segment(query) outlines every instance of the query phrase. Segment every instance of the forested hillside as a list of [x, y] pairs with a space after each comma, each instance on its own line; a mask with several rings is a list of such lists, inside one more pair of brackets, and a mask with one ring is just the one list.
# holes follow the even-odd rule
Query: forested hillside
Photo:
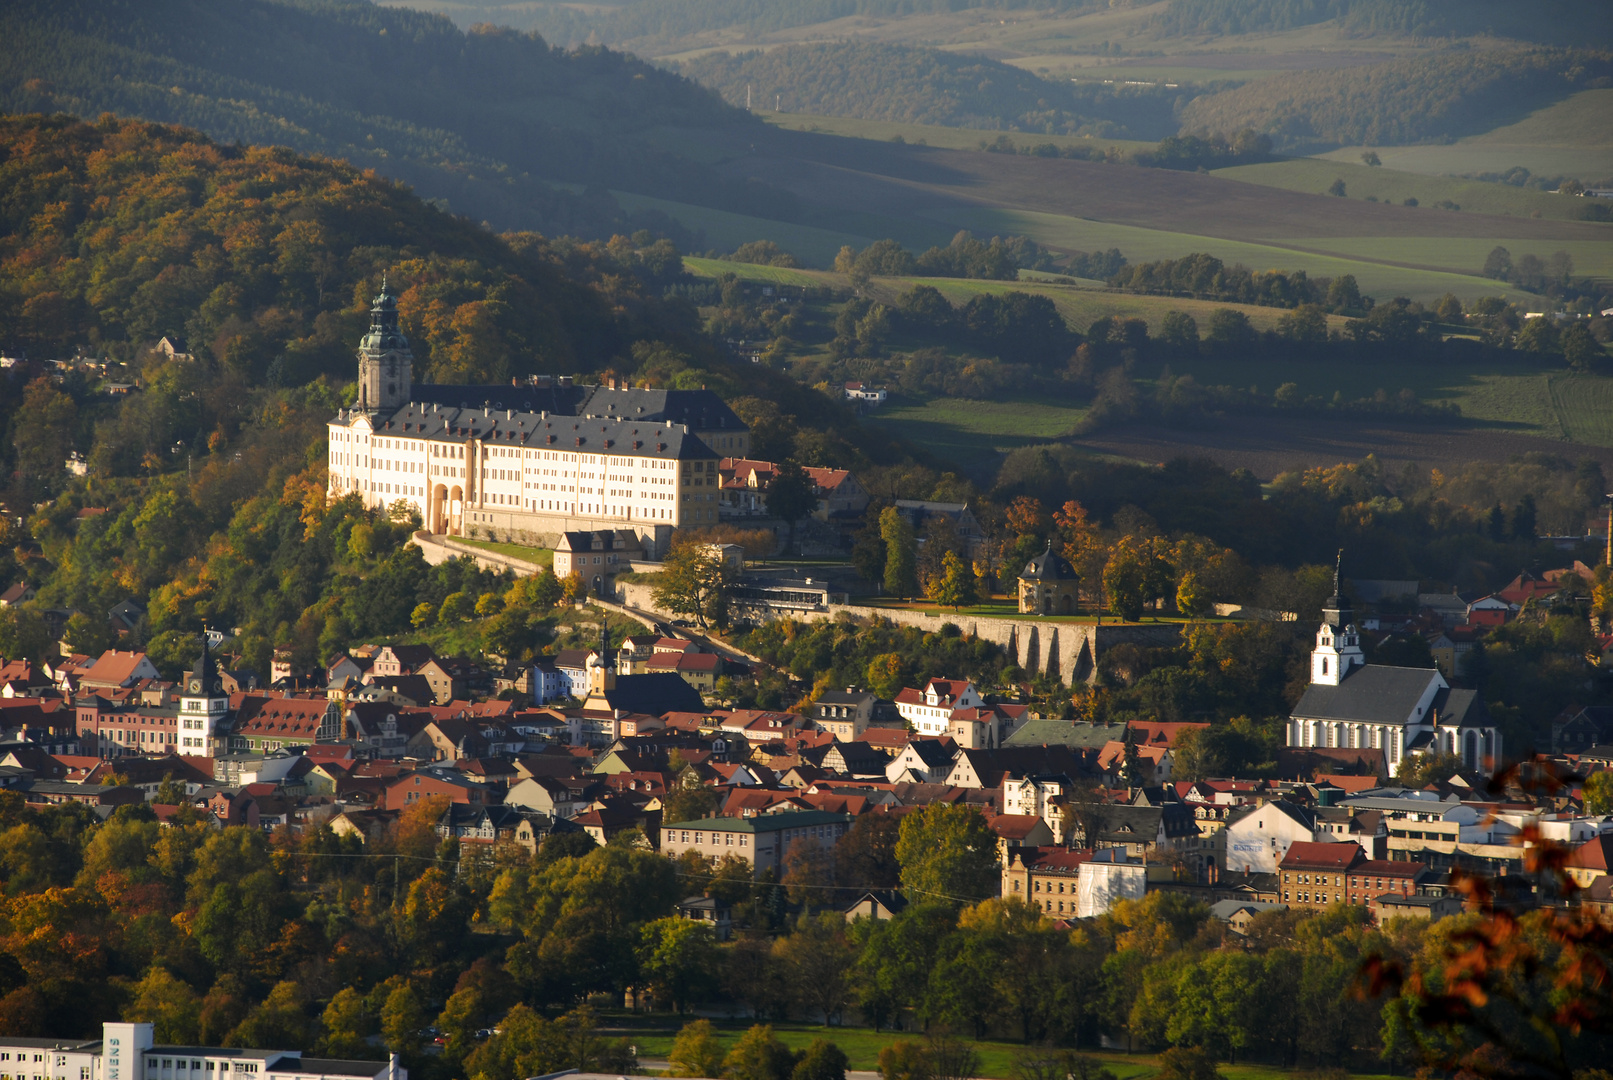
[[743, 54], [711, 53], [680, 64], [676, 70], [720, 92], [728, 102], [744, 105], [748, 88], [759, 106], [793, 112], [1000, 130], [1158, 139], [1177, 131], [1176, 111], [1192, 96], [1190, 90], [1051, 81], [1002, 62], [935, 49], [866, 42], [844, 42], [793, 46]]
[[1561, 0], [1539, 0], [1523, 5], [1510, 0], [1173, 0], [1166, 11], [1154, 20], [1154, 29], [1162, 35], [1229, 35], [1283, 31], [1338, 19], [1344, 31], [1360, 36], [1385, 35], [1428, 37], [1460, 37], [1487, 35], [1558, 45], [1608, 43], [1613, 32], [1607, 8]]
[[1393, 145], [1448, 140], [1493, 129], [1588, 87], [1606, 84], [1613, 75], [1613, 53], [1543, 49], [1477, 52], [1456, 50], [1364, 67], [1286, 73], [1192, 101], [1182, 110], [1183, 127], [1230, 131], [1249, 127], [1290, 144]]
[[146, 0], [134, 5], [90, 0], [18, 0], [0, 7], [0, 111], [66, 111], [91, 120], [103, 111], [195, 127], [222, 141], [274, 145], [343, 158], [409, 183], [455, 210], [502, 227], [604, 237], [628, 223], [609, 195], [573, 196], [542, 182], [552, 180], [632, 190], [691, 202], [716, 201], [725, 207], [779, 203], [780, 195], [764, 197], [638, 138], [656, 124], [736, 124], [747, 119], [698, 86], [626, 55], [591, 47], [567, 53], [534, 36], [487, 27], [465, 34], [443, 17], [351, 0]]
[[[416, 605], [503, 587], [487, 578], [425, 567], [403, 524], [380, 521], [350, 500], [326, 506], [324, 424], [351, 389], [354, 349], [382, 274], [388, 273], [422, 381], [498, 382], [538, 371], [623, 376], [660, 386], [710, 386], [731, 401], [769, 451], [819, 464], [859, 467], [904, 458], [890, 438], [866, 431], [836, 400], [803, 388], [769, 367], [735, 363], [704, 331], [688, 301], [662, 297], [684, 279], [680, 254], [667, 240], [619, 237], [606, 244], [552, 241], [531, 232], [497, 235], [431, 207], [400, 186], [336, 161], [300, 157], [285, 149], [226, 147], [187, 130], [107, 117], [91, 126], [62, 116], [0, 118], [0, 355], [27, 357], [0, 375], [0, 503], [29, 511], [23, 526], [0, 514], [0, 588], [26, 576], [46, 603], [93, 613], [132, 596], [150, 611], [149, 638], [165, 663], [176, 662], [203, 617], [244, 630], [238, 645], [261, 669], [271, 642], [294, 640], [311, 650], [358, 636], [407, 634]], [[546, 605], [513, 596], [502, 654], [532, 649]], [[12, 611], [0, 619], [0, 654], [17, 657], [43, 647], [43, 626]], [[189, 358], [149, 349], [156, 336], [186, 336]], [[88, 458], [89, 477], [70, 477], [63, 462], [74, 451]], [[75, 351], [108, 361], [105, 371], [73, 361]], [[136, 386], [121, 397], [105, 392], [114, 381]]]

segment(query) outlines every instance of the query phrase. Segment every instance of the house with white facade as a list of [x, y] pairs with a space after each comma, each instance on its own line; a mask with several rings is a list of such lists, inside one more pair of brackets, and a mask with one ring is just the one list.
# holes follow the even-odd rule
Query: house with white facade
[[1278, 865], [1294, 842], [1324, 842], [1342, 838], [1317, 830], [1314, 812], [1285, 800], [1274, 800], [1233, 817], [1224, 827], [1225, 871], [1239, 873], [1276, 873]]
[[953, 713], [959, 710], [977, 709], [987, 703], [970, 680], [930, 679], [922, 689], [905, 688], [895, 697], [895, 704], [899, 715], [921, 735], [937, 736], [950, 734]]

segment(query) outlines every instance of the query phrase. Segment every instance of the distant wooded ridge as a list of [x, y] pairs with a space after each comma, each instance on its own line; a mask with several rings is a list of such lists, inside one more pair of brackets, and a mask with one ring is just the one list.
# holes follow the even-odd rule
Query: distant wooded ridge
[[[624, 214], [604, 189], [617, 189], [741, 210], [789, 205], [789, 196], [726, 177], [639, 138], [657, 125], [719, 125], [751, 122], [705, 89], [634, 57], [594, 47], [568, 52], [532, 35], [488, 27], [464, 33], [443, 16], [336, 0], [245, 0], [225, 5], [199, 0], [150, 0], [118, 6], [87, 0], [15, 0], [0, 7], [0, 111], [68, 112], [90, 120], [104, 112], [190, 126], [226, 142], [273, 145], [342, 158], [407, 182], [452, 210], [502, 227], [538, 229], [546, 233], [605, 236], [646, 224], [670, 232], [672, 222]], [[544, 181], [560, 181], [596, 189], [578, 196]]]
[[757, 106], [824, 115], [997, 130], [1155, 140], [1177, 133], [1179, 110], [1191, 99], [1194, 90], [1111, 85], [1095, 82], [1052, 81], [1001, 61], [929, 48], [861, 41], [787, 46], [763, 52], [712, 53], [675, 65], [675, 70], [719, 92], [729, 103], [744, 106], [748, 92]]
[[1559, 0], [1534, 0], [1524, 5], [1511, 0], [1173, 0], [1165, 12], [1154, 20], [1153, 27], [1159, 34], [1239, 34], [1280, 31], [1337, 20], [1345, 31], [1358, 35], [1400, 35], [1420, 37], [1460, 37], [1487, 35], [1548, 44], [1602, 44], [1613, 40], [1613, 22], [1606, 7]]

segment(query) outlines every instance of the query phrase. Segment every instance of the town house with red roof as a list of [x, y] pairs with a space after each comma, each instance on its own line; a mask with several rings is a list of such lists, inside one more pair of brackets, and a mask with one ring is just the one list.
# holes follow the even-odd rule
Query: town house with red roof
[[937, 736], [950, 734], [951, 720], [954, 712], [982, 707], [987, 703], [971, 681], [933, 678], [922, 688], [903, 688], [895, 699], [896, 711], [921, 735]]

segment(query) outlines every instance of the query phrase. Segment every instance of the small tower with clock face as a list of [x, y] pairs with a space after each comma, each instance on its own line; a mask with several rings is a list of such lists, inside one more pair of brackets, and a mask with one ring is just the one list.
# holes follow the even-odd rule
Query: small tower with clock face
[[223, 688], [210, 655], [207, 636], [204, 630], [200, 656], [193, 670], [186, 674], [180, 700], [179, 731], [179, 752], [186, 756], [217, 756], [222, 735], [221, 728], [228, 713], [229, 699]]

